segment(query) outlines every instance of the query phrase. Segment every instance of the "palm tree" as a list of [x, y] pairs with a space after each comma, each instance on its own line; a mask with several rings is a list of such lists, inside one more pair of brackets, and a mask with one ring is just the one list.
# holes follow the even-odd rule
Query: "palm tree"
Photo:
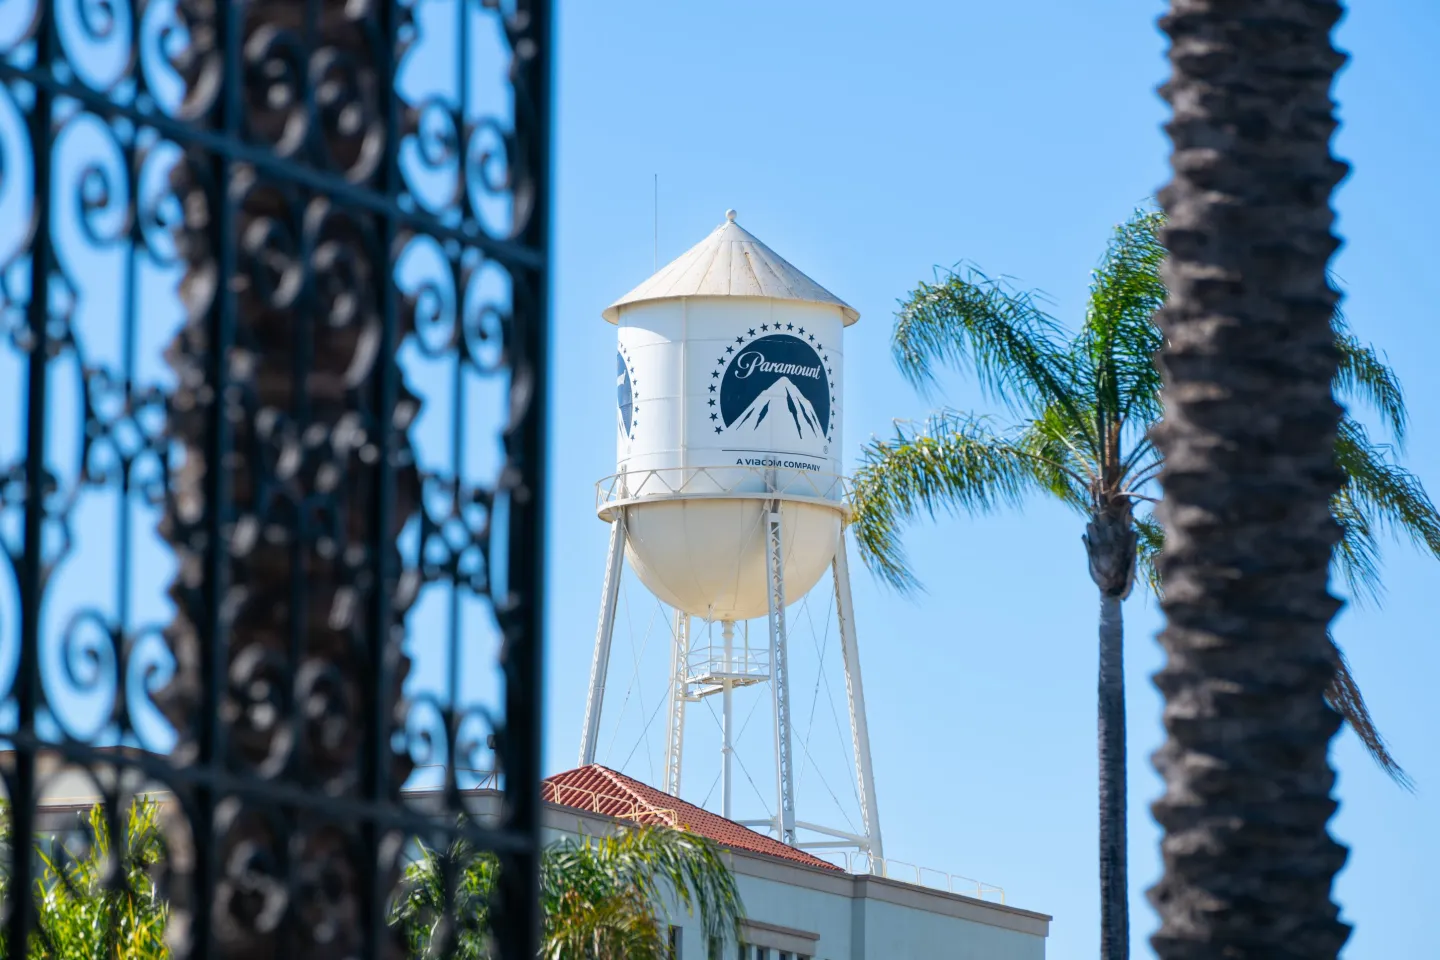
[[566, 842], [548, 851], [542, 863], [542, 906], [545, 919], [542, 956], [547, 960], [586, 958], [590, 960], [660, 960], [668, 955], [668, 940], [657, 919], [665, 917], [665, 896], [673, 894], [687, 913], [699, 913], [706, 941], [738, 941], [743, 911], [740, 895], [719, 848], [713, 842], [686, 831], [659, 827], [642, 827], [606, 837]]
[[[918, 514], [953, 508], [978, 513], [1015, 505], [1030, 494], [1052, 495], [1084, 516], [1088, 570], [1100, 594], [1098, 710], [1102, 956], [1110, 960], [1128, 956], [1128, 904], [1126, 874], [1126, 776], [1122, 605], [1137, 576], [1154, 585], [1154, 562], [1165, 538], [1150, 512], [1163, 459], [1147, 437], [1161, 415], [1159, 372], [1152, 361], [1163, 340], [1154, 318], [1167, 296], [1160, 272], [1167, 253], [1158, 238], [1164, 217], [1143, 210], [1118, 227], [1093, 279], [1084, 323], [1073, 334], [1044, 312], [1037, 298], [969, 268], [920, 285], [901, 306], [892, 341], [901, 370], [920, 388], [933, 384], [937, 366], [948, 365], [973, 373], [987, 393], [1014, 417], [1011, 421], [944, 410], [919, 427], [901, 423], [894, 437], [868, 443], [854, 481], [854, 530], [864, 560], [885, 579], [902, 590], [917, 586], [898, 539], [902, 522]], [[1347, 481], [1331, 505], [1346, 534], [1336, 561], [1339, 573], [1363, 595], [1378, 594], [1378, 532], [1392, 526], [1440, 558], [1440, 516], [1417, 479], [1401, 469], [1355, 420], [1347, 419], [1336, 450]], [[1373, 406], [1396, 439], [1404, 440], [1405, 402], [1395, 374], [1376, 351], [1355, 339], [1336, 312], [1330, 339], [1344, 360], [1333, 381], [1336, 394]], [[1400, 783], [1409, 783], [1377, 731], [1346, 663], [1337, 654], [1329, 694], [1377, 760]]]
[[1154, 436], [1165, 458], [1163, 518], [1168, 537], [1160, 563], [1167, 625], [1160, 638], [1168, 660], [1155, 679], [1165, 697], [1166, 742], [1154, 759], [1168, 789], [1152, 809], [1163, 830], [1163, 878], [1149, 893], [1162, 922], [1151, 942], [1163, 960], [1230, 957], [1334, 959], [1349, 936], [1330, 893], [1346, 853], [1326, 829], [1336, 807], [1327, 748], [1341, 721], [1324, 696], [1341, 664], [1327, 630], [1340, 602], [1328, 592], [1330, 568], [1354, 555], [1344, 544], [1356, 521], [1335, 504], [1356, 486], [1346, 445], [1363, 441], [1336, 404], [1332, 383], [1345, 364], [1331, 323], [1338, 296], [1326, 273], [1336, 247], [1330, 197], [1347, 168], [1332, 156], [1329, 141], [1336, 125], [1330, 87], [1343, 59], [1329, 37], [1344, 8], [1333, 0], [1275, 3], [1264, 0], [1174, 0], [1161, 26], [1170, 35], [1173, 76], [1163, 91], [1172, 106], [1173, 180], [1159, 198], [1171, 219], [1164, 239], [1171, 252], [1166, 278], [1173, 297], [1162, 314], [1165, 420]]
[[[31, 891], [36, 913], [36, 928], [26, 953], [33, 960], [67, 960], [81, 957], [108, 960], [168, 960], [171, 954], [165, 939], [170, 910], [151, 873], [166, 858], [160, 805], [151, 799], [136, 798], [117, 822], [123, 835], [112, 839], [110, 819], [103, 805], [94, 805], [82, 820], [83, 848], [77, 855], [60, 837], [45, 845], [32, 838], [30, 845], [41, 868]], [[15, 849], [9, 803], [0, 803], [0, 848], [10, 855]], [[11, 894], [8, 856], [0, 864], [0, 902]], [[8, 956], [8, 946], [0, 934], [0, 957]]]
[[[744, 913], [738, 890], [720, 849], [707, 839], [682, 830], [643, 825], [606, 837], [564, 841], [547, 849], [541, 863], [541, 892], [543, 926], [541, 957], [545, 960], [657, 960], [668, 957], [669, 944], [664, 925], [670, 898], [690, 914], [698, 914], [707, 939], [737, 941]], [[497, 859], [490, 853], [477, 854], [461, 840], [444, 851], [425, 850], [407, 872], [407, 894], [391, 917], [414, 957], [447, 956], [462, 960], [489, 960], [488, 910], [500, 873]], [[442, 918], [449, 918], [450, 927], [441, 927]]]
[[500, 869], [498, 858], [492, 853], [480, 851], [461, 838], [442, 849], [431, 849], [420, 843], [419, 855], [405, 872], [402, 898], [392, 911], [389, 922], [406, 946], [406, 955], [415, 958], [448, 957], [454, 960], [485, 960], [491, 956], [489, 913]]

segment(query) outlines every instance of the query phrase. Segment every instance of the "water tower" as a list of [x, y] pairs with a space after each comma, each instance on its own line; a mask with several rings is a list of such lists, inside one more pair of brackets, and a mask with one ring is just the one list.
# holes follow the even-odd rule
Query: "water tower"
[[[628, 563], [647, 589], [676, 612], [664, 789], [679, 796], [687, 705], [717, 694], [722, 700], [721, 814], [731, 818], [734, 692], [769, 681], [774, 719], [775, 818], [746, 825], [764, 827], [788, 844], [829, 848], [849, 844], [878, 861], [882, 853], [843, 527], [847, 512], [840, 457], [844, 328], [858, 320], [857, 312], [796, 269], [735, 222], [735, 211], [727, 211], [726, 220], [705, 239], [602, 312], [617, 327], [618, 471], [599, 484], [598, 515], [612, 526], [580, 758], [581, 765], [594, 763], [623, 565]], [[796, 819], [785, 608], [816, 586], [830, 569], [839, 624], [863, 836]], [[764, 617], [769, 642], [737, 641], [735, 623]], [[692, 644], [691, 621], [696, 618], [721, 631], [720, 644]], [[797, 843], [797, 828], [825, 838], [812, 844]]]

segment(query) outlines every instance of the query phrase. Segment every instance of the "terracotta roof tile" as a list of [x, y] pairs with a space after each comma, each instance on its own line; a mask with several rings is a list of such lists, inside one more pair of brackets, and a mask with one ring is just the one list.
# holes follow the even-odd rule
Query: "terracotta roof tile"
[[660, 823], [683, 828], [712, 840], [726, 848], [760, 853], [823, 869], [840, 871], [835, 865], [689, 803], [601, 765], [593, 764], [547, 777], [542, 784], [542, 795], [546, 801], [601, 814], [646, 823]]

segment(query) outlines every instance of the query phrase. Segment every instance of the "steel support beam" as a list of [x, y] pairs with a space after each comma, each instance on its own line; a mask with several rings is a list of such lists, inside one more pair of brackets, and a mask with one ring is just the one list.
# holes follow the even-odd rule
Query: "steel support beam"
[[600, 723], [624, 559], [625, 529], [625, 510], [619, 509], [612, 523], [600, 614], [587, 699], [579, 762], [582, 767], [594, 763], [598, 743]]
[[789, 692], [783, 556], [783, 533], [781, 501], [771, 500], [766, 521], [766, 532], [769, 623], [777, 782], [776, 834], [782, 842], [793, 846], [795, 841], [794, 797]]
[[[723, 679], [722, 686], [722, 815], [727, 819], [733, 818], [733, 741], [735, 734], [733, 712], [733, 698], [734, 680]], [[725, 673], [734, 673], [734, 621], [722, 621], [722, 629]]]
[[883, 846], [880, 827], [857, 638], [848, 561], [847, 541], [843, 530], [832, 565], [844, 665], [848, 704], [862, 824], [868, 840], [868, 851], [873, 861], [883, 858]]
[[676, 609], [671, 671], [671, 700], [667, 733], [667, 748], [665, 772], [665, 791], [676, 798], [680, 796], [685, 713], [688, 683], [687, 677], [690, 648], [690, 615]]
[[[796, 825], [798, 828], [834, 838], [845, 843], [846, 845], [858, 847], [863, 850], [869, 845], [866, 837], [805, 821], [797, 821]], [[797, 845], [802, 849], [818, 845], [809, 842]]]

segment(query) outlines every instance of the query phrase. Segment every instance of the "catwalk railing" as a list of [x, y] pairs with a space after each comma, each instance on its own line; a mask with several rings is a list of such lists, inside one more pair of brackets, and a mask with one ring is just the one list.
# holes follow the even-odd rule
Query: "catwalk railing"
[[596, 484], [596, 513], [609, 521], [615, 508], [665, 499], [781, 499], [826, 504], [848, 513], [849, 482], [839, 475], [799, 469], [740, 465], [724, 465], [704, 467], [673, 467], [633, 470], [613, 475]]
[[[172, 0], [19, 0], [0, 7], [0, 449], [0, 651], [0, 771], [16, 850], [26, 850], [49, 779], [65, 775], [88, 781], [116, 832], [131, 794], [170, 793], [154, 882], [170, 906], [170, 955], [182, 958], [391, 958], [404, 953], [386, 919], [405, 888], [403, 852], [412, 839], [442, 849], [459, 837], [502, 862], [494, 931], [499, 957], [533, 958], [538, 928], [540, 693], [552, 40], [546, 0]], [[465, 817], [456, 769], [499, 767], [505, 794], [498, 823]], [[15, 896], [3, 914], [9, 956], [36, 942], [38, 915], [29, 897]], [[402, 790], [421, 764], [438, 764], [440, 803], [417, 807]], [[23, 854], [4, 865], [10, 890], [29, 890], [39, 865]], [[438, 931], [453, 909], [447, 898], [435, 906]]]
[[869, 874], [983, 900], [1005, 903], [1005, 888], [967, 877], [890, 858], [873, 857], [863, 851], [825, 850], [811, 850], [815, 855], [836, 864], [852, 874]]
[[575, 809], [629, 821], [639, 824], [678, 827], [678, 813], [675, 809], [654, 806], [632, 796], [547, 781], [541, 785], [544, 801]]

